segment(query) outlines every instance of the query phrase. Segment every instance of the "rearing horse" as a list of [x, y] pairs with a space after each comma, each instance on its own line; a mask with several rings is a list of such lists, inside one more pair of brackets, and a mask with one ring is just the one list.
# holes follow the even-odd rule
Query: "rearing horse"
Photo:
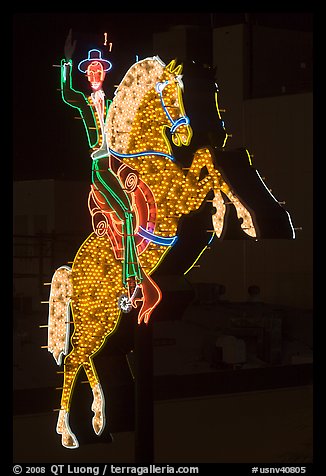
[[[210, 190], [214, 191], [213, 205], [218, 209], [213, 219], [215, 233], [220, 237], [223, 227], [225, 207], [221, 191], [234, 204], [244, 232], [255, 238], [255, 229], [250, 213], [233, 193], [215, 166], [213, 153], [206, 147], [195, 152], [190, 168], [184, 169], [176, 163], [172, 153], [170, 137], [176, 146], [186, 146], [190, 143], [192, 132], [189, 120], [185, 113], [182, 99], [183, 87], [181, 74], [182, 66], [177, 66], [174, 59], [167, 67], [158, 56], [136, 62], [127, 72], [117, 89], [108, 114], [106, 128], [110, 165], [125, 186], [134, 214], [134, 229], [139, 261], [145, 281], [149, 284], [149, 295], [145, 296], [144, 288], [133, 298], [125, 294], [123, 283], [123, 255], [120, 251], [124, 244], [121, 225], [110, 209], [106, 209], [98, 192], [93, 188], [90, 194], [89, 207], [93, 220], [94, 232], [89, 235], [79, 249], [71, 267], [62, 266], [53, 274], [49, 302], [48, 348], [60, 366], [64, 354], [64, 379], [61, 402], [56, 431], [62, 435], [62, 445], [68, 448], [78, 448], [78, 441], [69, 424], [69, 414], [73, 389], [80, 369], [84, 369], [93, 393], [93, 429], [99, 436], [105, 427], [105, 405], [103, 391], [92, 359], [118, 325], [122, 315], [133, 306], [138, 308], [138, 323], [148, 322], [150, 315], [161, 299], [161, 292], [150, 276], [178, 238], [178, 225], [181, 217], [200, 208]], [[71, 348], [69, 353], [70, 310], [71, 308], [74, 329], [70, 340]], [[125, 167], [130, 173], [123, 176]]]

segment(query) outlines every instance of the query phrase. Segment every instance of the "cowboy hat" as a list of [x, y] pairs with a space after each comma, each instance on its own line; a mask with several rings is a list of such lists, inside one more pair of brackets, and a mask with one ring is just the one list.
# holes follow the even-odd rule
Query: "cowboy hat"
[[105, 72], [109, 71], [110, 70], [112, 66], [111, 62], [107, 60], [102, 58], [102, 52], [96, 49], [92, 49], [88, 51], [88, 55], [87, 59], [82, 60], [78, 65], [78, 68], [81, 72], [86, 73], [88, 67], [93, 61], [97, 61], [101, 63], [102, 63]]

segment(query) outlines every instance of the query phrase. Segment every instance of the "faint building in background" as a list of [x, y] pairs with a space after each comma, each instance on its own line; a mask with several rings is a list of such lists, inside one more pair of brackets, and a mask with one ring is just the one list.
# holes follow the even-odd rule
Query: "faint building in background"
[[[216, 82], [219, 90], [218, 99], [228, 137], [225, 149], [247, 148], [252, 156], [252, 162], [273, 194], [285, 207], [290, 214], [296, 231], [296, 240], [264, 240], [257, 242], [246, 240], [236, 240], [214, 241], [211, 251], [202, 255], [200, 266], [193, 269], [187, 276], [191, 282], [210, 282], [223, 283], [226, 288], [226, 299], [240, 301], [246, 300], [248, 286], [255, 284], [260, 285], [262, 301], [302, 308], [312, 308], [312, 297], [313, 191], [313, 143], [312, 32], [266, 27], [249, 22], [210, 29], [199, 27], [180, 26], [154, 35], [153, 50], [167, 62], [176, 56], [181, 63], [183, 59], [207, 63], [216, 67]], [[192, 94], [187, 89], [185, 77], [185, 94]]]
[[13, 231], [13, 247], [14, 309], [23, 313], [40, 310], [40, 301], [48, 296], [49, 286], [45, 287], [43, 282], [49, 282], [56, 268], [68, 261], [72, 261], [79, 246], [86, 237], [90, 230], [87, 205], [87, 197], [89, 184], [79, 182], [52, 180], [27, 180], [14, 182]]

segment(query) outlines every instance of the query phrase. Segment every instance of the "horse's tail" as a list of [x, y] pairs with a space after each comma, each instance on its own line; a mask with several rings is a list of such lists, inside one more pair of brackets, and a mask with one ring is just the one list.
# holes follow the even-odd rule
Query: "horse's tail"
[[51, 352], [58, 365], [61, 365], [62, 355], [66, 355], [68, 353], [70, 329], [70, 305], [73, 289], [71, 275], [71, 268], [67, 266], [62, 266], [55, 271], [51, 283], [49, 302], [48, 333], [48, 351]]

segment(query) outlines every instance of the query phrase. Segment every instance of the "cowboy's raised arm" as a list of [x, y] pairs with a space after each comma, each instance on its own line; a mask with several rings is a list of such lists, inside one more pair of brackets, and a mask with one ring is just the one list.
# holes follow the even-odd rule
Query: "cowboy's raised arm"
[[73, 89], [72, 84], [72, 56], [74, 52], [76, 45], [76, 40], [72, 41], [72, 30], [70, 27], [67, 37], [65, 41], [64, 49], [64, 53], [65, 57], [61, 61], [61, 87], [62, 97], [64, 101], [73, 107], [78, 107], [77, 104], [86, 100], [85, 96], [80, 92]]
[[77, 109], [80, 116], [83, 121], [89, 147], [92, 148], [97, 144], [99, 139], [98, 134], [98, 129], [95, 118], [87, 98], [83, 93], [74, 89], [72, 85], [72, 60], [67, 61], [66, 59], [61, 59], [61, 93], [63, 101], [70, 106]]
[[64, 50], [64, 54], [67, 61], [71, 60], [72, 56], [76, 46], [76, 41], [78, 40], [74, 40], [72, 43], [72, 29], [70, 28], [66, 39], [65, 41]]
[[77, 104], [81, 101], [86, 101], [84, 94], [79, 91], [76, 91], [72, 86], [72, 61], [71, 59], [67, 61], [66, 59], [61, 59], [61, 87], [62, 99], [67, 103], [73, 107], [78, 107]]

